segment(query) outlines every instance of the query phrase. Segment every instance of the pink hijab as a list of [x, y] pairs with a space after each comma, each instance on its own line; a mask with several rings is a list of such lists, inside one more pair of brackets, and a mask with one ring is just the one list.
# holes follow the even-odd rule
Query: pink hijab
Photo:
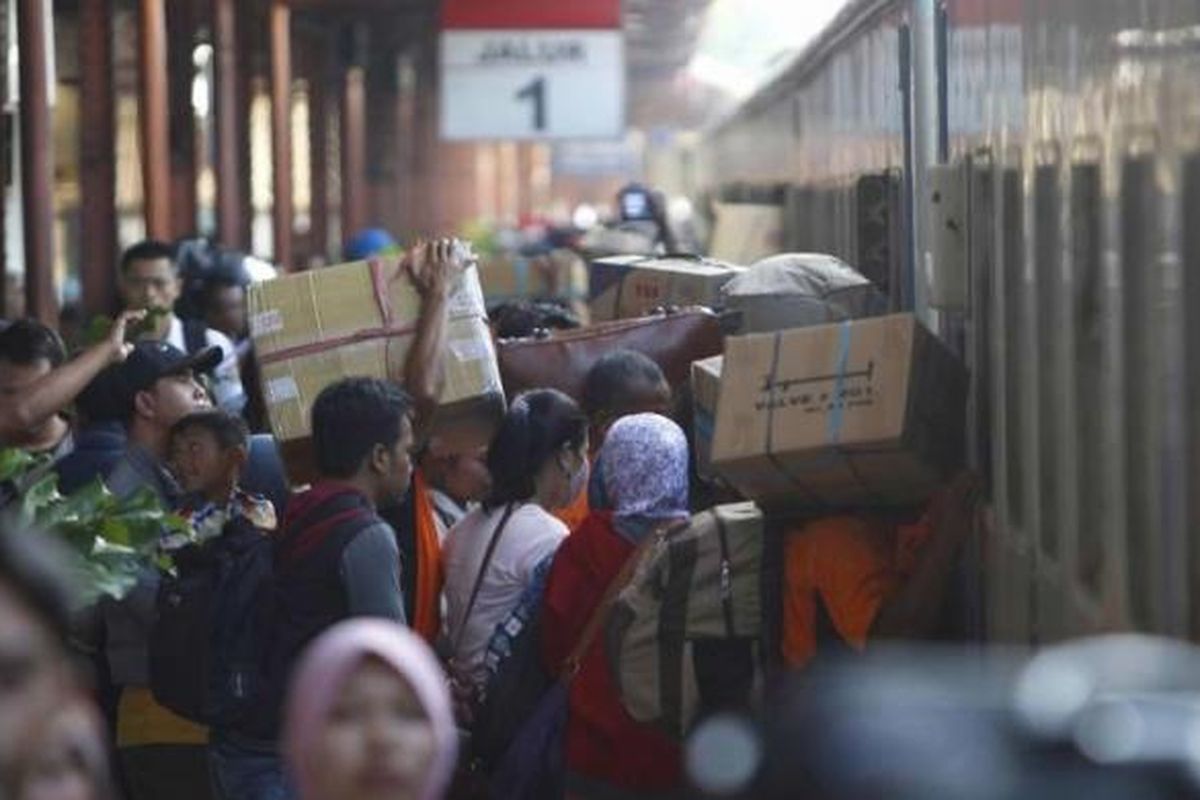
[[313, 775], [309, 772], [311, 760], [306, 757], [347, 679], [366, 657], [376, 657], [391, 667], [411, 685], [432, 724], [436, 742], [436, 752], [427, 783], [419, 794], [420, 800], [437, 800], [442, 797], [449, 783], [456, 762], [458, 738], [443, 670], [425, 642], [406, 628], [381, 619], [353, 619], [334, 626], [317, 638], [304, 654], [292, 681], [287, 705], [284, 733], [284, 748], [302, 799], [313, 800]]

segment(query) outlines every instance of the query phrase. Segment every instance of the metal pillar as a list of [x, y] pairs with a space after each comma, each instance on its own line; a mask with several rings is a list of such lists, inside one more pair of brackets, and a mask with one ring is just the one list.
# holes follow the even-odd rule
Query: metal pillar
[[112, 303], [117, 251], [115, 128], [115, 96], [112, 79], [112, 0], [81, 0], [79, 27], [81, 118], [87, 122], [80, 126], [81, 258], [80, 271], [84, 309], [88, 316], [110, 312]]
[[938, 162], [938, 130], [937, 15], [937, 0], [911, 0], [911, 28], [913, 43], [913, 177], [912, 220], [915, 244], [914, 283], [913, 301], [915, 314], [927, 324], [935, 322], [929, 304], [929, 282], [932, 263], [928, 208], [930, 201], [929, 171], [931, 166]]
[[48, 324], [57, 325], [58, 307], [53, 273], [54, 263], [53, 230], [54, 213], [52, 191], [52, 131], [49, 104], [49, 82], [46, 47], [51, 24], [48, 14], [49, 6], [41, 0], [18, 0], [18, 44], [20, 55], [19, 67], [22, 188], [24, 223], [26, 313]]
[[166, 21], [163, 0], [140, 0], [139, 41], [139, 60], [140, 116], [144, 213], [148, 238], [169, 239], [171, 235], [170, 175], [167, 47], [166, 42]]
[[282, 0], [274, 0], [270, 9], [271, 96], [272, 102], [273, 160], [273, 181], [274, 189], [273, 220], [275, 260], [286, 272], [294, 268], [292, 253], [293, 203], [292, 193], [291, 114], [291, 76], [290, 7]]

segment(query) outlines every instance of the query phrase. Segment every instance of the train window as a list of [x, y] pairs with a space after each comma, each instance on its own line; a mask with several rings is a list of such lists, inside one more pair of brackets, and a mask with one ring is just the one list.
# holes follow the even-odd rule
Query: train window
[[[1184, 316], [1185, 332], [1186, 399], [1188, 433], [1186, 475], [1193, 485], [1200, 472], [1200, 225], [1185, 225], [1183, 227], [1182, 249], [1184, 292], [1183, 306], [1187, 311]], [[1200, 530], [1200, 492], [1193, 491], [1188, 493], [1189, 506], [1187, 510], [1188, 528], [1192, 533], [1188, 548], [1190, 556], [1190, 620], [1192, 639], [1200, 636], [1200, 559], [1200, 547], [1191, 546]], [[1184, 218], [1195, 214], [1200, 205], [1200, 155], [1194, 155], [1185, 162], [1182, 195]]]
[[1021, 171], [1016, 168], [1005, 169], [1002, 185], [1004, 330], [1010, 333], [1005, 338], [1004, 389], [1005, 449], [1005, 478], [1008, 521], [1012, 527], [1023, 530], [1027, 521], [1023, 438], [1025, 422], [1022, 387], [1025, 364], [1024, 334], [1026, 318], [1023, 285], [1024, 255], [1024, 203]]
[[1052, 558], [1058, 558], [1063, 522], [1060, 506], [1061, 487], [1060, 402], [1063, 390], [1060, 353], [1062, 340], [1061, 319], [1063, 306], [1062, 287], [1062, 257], [1059, 184], [1057, 166], [1046, 165], [1036, 168], [1034, 179], [1034, 279], [1036, 319], [1034, 324], [1037, 366], [1037, 447], [1039, 499], [1039, 535], [1043, 551]]
[[1122, 173], [1121, 202], [1121, 273], [1124, 422], [1124, 462], [1126, 558], [1129, 600], [1133, 621], [1138, 628], [1148, 629], [1153, 621], [1153, 601], [1154, 581], [1151, 556], [1153, 548], [1150, 538], [1156, 535], [1158, 522], [1153, 494], [1155, 449], [1150, 429], [1153, 424], [1152, 382], [1155, 376], [1152, 348], [1152, 321], [1150, 317], [1150, 293], [1154, 261], [1152, 227], [1158, 217], [1154, 207], [1157, 197], [1153, 183], [1153, 162], [1148, 157], [1126, 160]]
[[1099, 165], [1079, 164], [1072, 168], [1070, 210], [1071, 217], [1074, 333], [1075, 431], [1078, 470], [1076, 496], [1078, 526], [1077, 547], [1077, 579], [1091, 592], [1099, 594], [1104, 566], [1105, 497], [1102, 402], [1105, 395], [1104, 376], [1104, 307], [1101, 262], [1101, 178]]

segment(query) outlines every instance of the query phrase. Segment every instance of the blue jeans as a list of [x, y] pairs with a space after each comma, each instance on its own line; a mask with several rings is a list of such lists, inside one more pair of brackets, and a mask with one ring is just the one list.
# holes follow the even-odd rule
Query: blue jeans
[[296, 796], [285, 776], [282, 759], [277, 753], [247, 748], [214, 735], [209, 746], [209, 764], [214, 797], [218, 800], [296, 800]]

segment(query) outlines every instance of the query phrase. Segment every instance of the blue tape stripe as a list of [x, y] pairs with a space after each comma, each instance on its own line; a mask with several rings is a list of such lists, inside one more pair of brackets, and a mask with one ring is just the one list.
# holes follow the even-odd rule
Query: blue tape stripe
[[852, 336], [852, 322], [848, 320], [840, 324], [837, 362], [835, 370], [836, 377], [833, 393], [833, 406], [829, 414], [827, 436], [828, 443], [832, 445], [840, 444], [844, 419], [845, 404], [843, 395]]

